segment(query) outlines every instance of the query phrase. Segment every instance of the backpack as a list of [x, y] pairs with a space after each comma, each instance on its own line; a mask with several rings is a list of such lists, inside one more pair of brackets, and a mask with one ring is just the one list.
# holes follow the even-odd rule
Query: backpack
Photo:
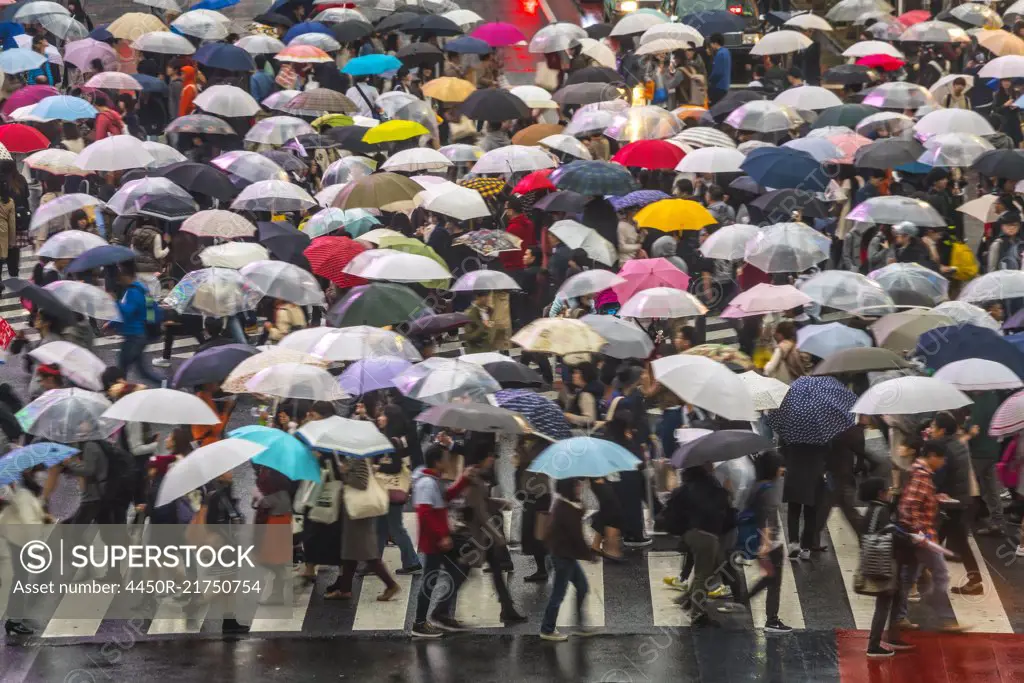
[[1020, 435], [1016, 435], [1009, 441], [1004, 449], [999, 461], [996, 465], [996, 472], [1000, 482], [1010, 490], [1016, 490], [1019, 484], [1021, 463], [1016, 456], [1016, 452]]
[[761, 528], [757, 525], [756, 512], [752, 503], [756, 498], [764, 494], [765, 490], [771, 487], [771, 483], [764, 482], [749, 495], [747, 507], [737, 516], [737, 540], [736, 551], [748, 560], [757, 557], [761, 545]]
[[138, 282], [134, 282], [131, 286], [140, 289], [145, 297], [146, 307], [146, 313], [145, 332], [148, 339], [159, 339], [162, 335], [162, 324], [164, 321], [164, 312], [156, 303], [149, 291], [145, 286]]
[[955, 267], [956, 271], [952, 275], [953, 279], [963, 282], [971, 280], [979, 274], [979, 263], [971, 249], [964, 242], [953, 242], [951, 246], [950, 255], [950, 266]]
[[106, 478], [101, 482], [101, 486], [104, 499], [119, 502], [132, 500], [137, 480], [136, 475], [137, 464], [135, 458], [126, 450], [115, 444], [105, 440], [96, 441], [103, 452], [107, 466]]

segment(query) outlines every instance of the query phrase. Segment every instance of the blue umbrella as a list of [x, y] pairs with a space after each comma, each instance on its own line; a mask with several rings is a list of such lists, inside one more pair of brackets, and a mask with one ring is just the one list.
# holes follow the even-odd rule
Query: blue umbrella
[[294, 481], [302, 480], [318, 482], [322, 479], [318, 461], [309, 448], [295, 437], [281, 430], [257, 425], [249, 425], [231, 431], [229, 436], [246, 440], [265, 446], [265, 450], [252, 459], [253, 463], [274, 469]]
[[747, 21], [742, 17], [723, 10], [691, 13], [680, 18], [680, 22], [697, 28], [703, 36], [707, 37], [717, 33], [728, 33], [743, 32]]
[[4, 50], [13, 49], [18, 47], [17, 43], [14, 38], [18, 35], [22, 35], [25, 33], [24, 28], [21, 24], [6, 21], [0, 23], [0, 40], [2, 40], [2, 45], [0, 45]]
[[445, 52], [465, 54], [487, 54], [491, 52], [492, 48], [487, 42], [471, 36], [461, 36], [447, 42], [443, 48]]
[[581, 161], [572, 162], [558, 168], [551, 174], [550, 179], [558, 189], [571, 191], [584, 195], [625, 195], [641, 188], [626, 168], [616, 163], [604, 161]]
[[801, 376], [794, 381], [779, 408], [766, 414], [766, 421], [771, 428], [784, 442], [794, 444], [825, 444], [855, 425], [855, 419], [850, 411], [857, 399], [856, 395], [834, 377], [828, 376]]
[[43, 119], [52, 120], [75, 121], [83, 119], [93, 119], [98, 115], [98, 111], [86, 100], [71, 96], [52, 96], [43, 99], [33, 107], [32, 114]]
[[640, 463], [639, 459], [625, 448], [613, 442], [603, 439], [581, 436], [559, 441], [546, 448], [532, 461], [526, 470], [546, 474], [555, 479], [604, 477], [616, 472], [635, 470]]
[[143, 74], [132, 74], [142, 87], [142, 91], [148, 93], [165, 94], [169, 91], [166, 82], [159, 78]]
[[823, 170], [821, 164], [809, 154], [795, 149], [783, 147], [756, 148], [749, 153], [739, 167], [761, 185], [777, 189], [791, 188], [812, 191], [823, 191], [827, 188], [830, 178]]
[[207, 43], [199, 48], [193, 56], [194, 60], [209, 67], [236, 72], [247, 72], [256, 70], [256, 65], [251, 55], [242, 48], [232, 45], [221, 43]]
[[203, 9], [218, 11], [238, 4], [241, 0], [201, 0], [201, 1], [191, 6], [190, 10]]
[[119, 245], [104, 245], [89, 249], [73, 260], [66, 269], [67, 273], [78, 273], [97, 269], [106, 266], [133, 260], [136, 254], [132, 249]]
[[869, 334], [863, 331], [852, 328], [837, 322], [821, 325], [809, 325], [797, 330], [797, 345], [799, 350], [823, 359], [843, 350], [854, 348], [869, 347], [873, 346], [872, 340]]
[[310, 33], [322, 33], [333, 37], [332, 31], [325, 23], [311, 21], [309, 22], [302, 22], [294, 25], [283, 36], [282, 41], [287, 44], [293, 39], [298, 36]]
[[79, 453], [79, 449], [62, 444], [47, 442], [39, 442], [13, 450], [0, 459], [0, 485], [7, 485], [19, 480], [24, 470], [40, 465], [48, 468], [60, 463]]
[[549, 399], [532, 391], [524, 389], [508, 389], [499, 391], [494, 394], [498, 406], [521, 414], [526, 418], [534, 432], [552, 440], [569, 439], [572, 435], [568, 422], [559, 406]]
[[1020, 332], [1005, 336], [1004, 339], [1013, 345], [1018, 351], [1024, 352], [1024, 332]]
[[371, 391], [395, 386], [394, 378], [411, 367], [413, 363], [402, 358], [390, 356], [365, 358], [350, 365], [340, 376], [339, 383], [342, 388], [351, 395], [359, 396]]
[[101, 42], [111, 41], [115, 40], [113, 36], [107, 29], [109, 23], [96, 26], [90, 33], [88, 37]]
[[402, 68], [403, 64], [398, 58], [391, 55], [379, 54], [371, 54], [354, 58], [348, 62], [341, 70], [341, 72], [352, 76], [376, 76], [391, 71], [396, 71]]
[[6, 49], [0, 53], [0, 70], [7, 73], [16, 73], [28, 71], [39, 67], [46, 62], [46, 57], [29, 49], [22, 48]]
[[177, 388], [198, 386], [203, 384], [223, 381], [237, 365], [247, 358], [258, 353], [258, 349], [246, 344], [225, 344], [198, 352], [182, 364], [175, 373], [172, 382], [172, 387]]
[[933, 329], [921, 335], [915, 354], [923, 357], [928, 367], [937, 370], [950, 363], [969, 358], [978, 358], [992, 361], [1005, 365], [1016, 373], [1019, 377], [1024, 378], [1024, 354], [1012, 343], [993, 330], [969, 324], [960, 324]]
[[669, 194], [656, 190], [637, 190], [621, 196], [612, 196], [608, 197], [608, 201], [616, 211], [621, 211], [625, 209], [637, 207], [643, 207], [654, 202], [670, 198]]

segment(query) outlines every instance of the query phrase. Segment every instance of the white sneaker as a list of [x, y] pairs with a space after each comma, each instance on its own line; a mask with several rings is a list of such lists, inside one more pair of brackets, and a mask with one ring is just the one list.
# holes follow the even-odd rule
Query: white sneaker
[[801, 549], [798, 554], [798, 558], [803, 561], [809, 561], [811, 556], [809, 549]]
[[155, 367], [164, 368], [169, 367], [171, 363], [168, 359], [158, 358], [152, 360], [152, 365]]
[[1024, 545], [1021, 545], [1016, 548], [1015, 552], [1015, 556], [1020, 557], [1024, 557]]

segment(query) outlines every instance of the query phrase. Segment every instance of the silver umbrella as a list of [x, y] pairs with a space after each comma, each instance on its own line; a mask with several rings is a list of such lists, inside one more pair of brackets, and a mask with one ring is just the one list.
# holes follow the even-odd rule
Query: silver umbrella
[[847, 219], [852, 221], [879, 224], [894, 224], [905, 221], [911, 222], [918, 226], [931, 227], [945, 227], [947, 223], [945, 218], [933, 207], [925, 201], [903, 196], [891, 195], [872, 198], [864, 201], [847, 214]]
[[581, 321], [589, 326], [608, 342], [602, 347], [601, 353], [611, 357], [623, 359], [628, 358], [647, 359], [654, 349], [654, 345], [649, 335], [634, 322], [609, 315], [588, 314], [582, 317]]
[[239, 271], [257, 289], [268, 296], [300, 305], [326, 305], [324, 295], [316, 280], [311, 273], [290, 263], [270, 260], [257, 260], [244, 265]]
[[917, 161], [931, 166], [950, 167], [969, 167], [985, 152], [995, 149], [990, 142], [979, 136], [967, 133], [947, 133], [929, 137], [925, 142], [926, 151]]
[[946, 43], [968, 43], [972, 40], [965, 30], [951, 23], [940, 21], [927, 21], [910, 26], [898, 39], [903, 42]]
[[784, 272], [802, 272], [827, 259], [829, 255], [831, 240], [825, 235], [802, 223], [780, 223], [767, 227], [756, 234], [746, 246], [745, 261], [767, 273]]
[[916, 109], [923, 106], [932, 106], [936, 104], [934, 98], [927, 88], [917, 84], [904, 82], [892, 82], [877, 86], [869, 90], [864, 96], [862, 103], [868, 105], [884, 109]]
[[861, 16], [870, 12], [878, 12], [891, 13], [894, 7], [884, 0], [841, 0], [825, 14], [826, 19], [832, 22], [846, 23], [855, 21]]
[[164, 303], [181, 314], [191, 314], [221, 317], [255, 309], [263, 294], [248, 282], [242, 274], [235, 270], [223, 268], [204, 268], [187, 273], [165, 298]]
[[396, 388], [404, 395], [432, 405], [439, 405], [461, 399], [481, 403], [487, 403], [487, 395], [501, 390], [500, 385], [484, 368], [473, 363], [448, 358], [432, 357], [412, 367], [396, 376], [394, 380]]
[[793, 107], [770, 101], [760, 100], [746, 103], [734, 110], [724, 122], [738, 130], [752, 131], [765, 133], [786, 131], [799, 127], [803, 122], [802, 118]]
[[881, 315], [895, 311], [894, 303], [878, 283], [859, 273], [840, 270], [827, 270], [797, 284], [798, 288], [821, 306], [863, 315]]
[[112, 404], [100, 393], [73, 388], [49, 390], [18, 412], [16, 416], [23, 429], [28, 433], [46, 440], [62, 443], [75, 443], [105, 439], [122, 426], [122, 421], [101, 417]]
[[940, 274], [917, 263], [893, 263], [868, 274], [868, 278], [876, 282], [896, 301], [911, 299], [915, 301], [927, 301], [931, 307], [949, 298], [948, 297], [949, 282]]
[[586, 31], [578, 25], [564, 22], [558, 22], [544, 27], [537, 32], [530, 41], [528, 49], [530, 53], [540, 54], [555, 53], [565, 51], [569, 49], [574, 39], [588, 38]]

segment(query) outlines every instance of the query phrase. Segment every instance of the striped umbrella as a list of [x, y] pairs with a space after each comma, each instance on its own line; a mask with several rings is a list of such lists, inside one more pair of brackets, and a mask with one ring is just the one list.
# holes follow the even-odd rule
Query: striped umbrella
[[674, 137], [673, 140], [681, 141], [692, 146], [707, 147], [721, 147], [736, 148], [736, 142], [724, 132], [710, 127], [699, 126], [685, 130]]
[[571, 438], [572, 434], [568, 423], [563, 412], [555, 403], [543, 396], [527, 389], [507, 389], [499, 391], [494, 394], [494, 400], [498, 406], [522, 414], [527, 420], [531, 428], [534, 432], [551, 440], [557, 440]]
[[1002, 403], [993, 415], [989, 428], [989, 435], [993, 437], [999, 437], [1017, 433], [1024, 428], [1024, 390], [1016, 393]]

